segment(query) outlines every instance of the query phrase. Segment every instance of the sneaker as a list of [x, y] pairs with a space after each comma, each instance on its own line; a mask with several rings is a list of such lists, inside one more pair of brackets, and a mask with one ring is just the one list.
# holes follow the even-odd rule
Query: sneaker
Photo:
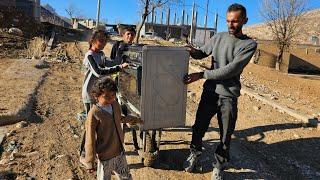
[[194, 150], [196, 149], [191, 149], [190, 152], [190, 154], [184, 163], [184, 165], [183, 166], [185, 171], [188, 172], [192, 172], [200, 157], [202, 152], [200, 151]]
[[222, 175], [221, 170], [215, 167], [214, 167], [212, 172], [211, 179], [212, 180], [222, 180]]

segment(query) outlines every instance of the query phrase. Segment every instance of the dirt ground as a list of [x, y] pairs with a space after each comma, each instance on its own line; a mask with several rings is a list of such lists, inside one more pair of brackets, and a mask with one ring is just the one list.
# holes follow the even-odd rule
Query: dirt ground
[[311, 116], [315, 114], [316, 116], [320, 111], [320, 97], [319, 93], [320, 81], [320, 76], [287, 74], [276, 71], [276, 70], [265, 67], [262, 67], [254, 64], [250, 64], [245, 70], [243, 74], [243, 85], [244, 85], [255, 90], [266, 97], [274, 99], [277, 102], [297, 111], [302, 112]]
[[[71, 59], [65, 62], [55, 61], [50, 61], [50, 68], [47, 76], [38, 90], [35, 102], [34, 113], [30, 119], [27, 127], [21, 128], [11, 125], [5, 127], [11, 132], [2, 144], [2, 151], [0, 165], [0, 179], [8, 179], [32, 177], [36, 179], [95, 179], [95, 174], [90, 174], [80, 167], [78, 161], [78, 154], [80, 138], [83, 131], [82, 126], [75, 118], [77, 113], [82, 111], [81, 90], [83, 75], [81, 68], [81, 60], [88, 47], [86, 42], [69, 42], [61, 45]], [[239, 114], [236, 129], [231, 147], [231, 161], [224, 174], [225, 179], [320, 179], [320, 129], [307, 127], [297, 120], [268, 106], [261, 103], [250, 97], [244, 95], [239, 98]], [[188, 95], [186, 127], [166, 129], [163, 132], [159, 159], [153, 168], [143, 166], [137, 153], [133, 151], [131, 134], [126, 133], [125, 144], [126, 154], [134, 179], [210, 179], [214, 150], [219, 140], [219, 136], [217, 120], [213, 118], [207, 133], [204, 138], [204, 152], [200, 162], [202, 166], [194, 173], [183, 172], [182, 164], [189, 152], [188, 148], [191, 140], [191, 128], [193, 124], [197, 107], [201, 94], [203, 81], [199, 81], [188, 86]], [[243, 84], [268, 98], [277, 97], [272, 100], [310, 115], [320, 113], [320, 105], [319, 101], [320, 95], [317, 91], [320, 86], [320, 79], [316, 77], [293, 76], [277, 72], [271, 69], [249, 64], [244, 71], [242, 78]], [[18, 154], [9, 161], [11, 152], [7, 152], [10, 142], [15, 142]], [[1, 71], [7, 68], [8, 64], [0, 58], [0, 67]], [[110, 51], [110, 44], [105, 50]], [[261, 109], [256, 110], [255, 105]], [[197, 66], [193, 63], [189, 66]]]
[[37, 69], [35, 66], [38, 64], [39, 60], [21, 59], [18, 60], [14, 59], [3, 59], [0, 64], [4, 67], [0, 74], [1, 75], [0, 84], [0, 108], [1, 106], [0, 115], [0, 125], [6, 125], [6, 121], [11, 121], [7, 119], [18, 119], [14, 122], [17, 122], [22, 119], [29, 116], [30, 112], [30, 109], [32, 105], [31, 100], [34, 96], [39, 85], [43, 79], [46, 73], [47, 69]]

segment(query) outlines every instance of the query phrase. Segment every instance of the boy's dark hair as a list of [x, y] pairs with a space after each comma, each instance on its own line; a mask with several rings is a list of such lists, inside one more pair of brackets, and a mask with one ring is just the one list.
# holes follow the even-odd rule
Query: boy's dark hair
[[89, 41], [89, 50], [92, 46], [93, 42], [102, 38], [106, 38], [107, 40], [109, 39], [109, 35], [106, 31], [102, 30], [94, 30], [92, 33], [92, 34]]
[[94, 99], [98, 97], [104, 93], [105, 92], [117, 92], [118, 90], [118, 88], [116, 82], [111, 78], [107, 76], [104, 77], [100, 78], [94, 84], [90, 91], [90, 94], [93, 98]]
[[123, 33], [124, 33], [128, 31], [133, 33], [136, 34], [136, 31], [134, 27], [130, 26], [127, 26], [123, 27]]
[[244, 18], [248, 17], [247, 16], [246, 9], [243, 5], [236, 3], [232, 4], [228, 7], [227, 13], [228, 12], [237, 11], [241, 11], [241, 16]]

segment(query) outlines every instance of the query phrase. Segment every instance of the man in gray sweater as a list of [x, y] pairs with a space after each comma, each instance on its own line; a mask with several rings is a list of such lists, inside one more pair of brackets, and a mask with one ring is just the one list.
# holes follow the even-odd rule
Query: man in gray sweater
[[212, 179], [222, 179], [221, 172], [224, 163], [229, 161], [230, 157], [229, 154], [231, 137], [235, 128], [237, 117], [237, 101], [240, 94], [241, 85], [240, 80], [240, 75], [245, 67], [249, 62], [257, 47], [257, 43], [242, 33], [242, 27], [248, 20], [245, 7], [239, 4], [232, 4], [227, 11], [227, 20], [228, 32], [219, 33], [212, 37], [209, 42], [199, 49], [191, 47], [186, 48], [194, 59], [200, 59], [212, 55], [212, 68], [203, 72], [193, 73], [185, 76], [185, 83], [188, 84], [203, 78], [206, 80], [203, 86], [203, 91], [196, 115], [196, 119], [192, 129], [191, 153], [185, 162], [184, 167], [187, 172], [192, 172], [201, 154], [202, 148], [202, 139], [209, 126], [212, 117], [217, 114], [220, 133], [220, 142], [214, 154], [215, 159]]

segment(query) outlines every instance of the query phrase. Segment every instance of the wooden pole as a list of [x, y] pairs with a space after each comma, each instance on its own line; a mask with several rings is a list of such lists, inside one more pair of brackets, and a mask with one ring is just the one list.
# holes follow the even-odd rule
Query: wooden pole
[[203, 44], [205, 44], [206, 40], [206, 35], [207, 23], [208, 9], [209, 4], [209, 0], [207, 0], [206, 9], [205, 19], [204, 26], [204, 37]]
[[170, 33], [170, 26], [169, 28], [170, 24], [170, 8], [168, 8], [167, 15], [167, 27], [166, 34], [166, 38], [167, 40]]
[[159, 23], [163, 24], [163, 10], [161, 13], [161, 21], [160, 19], [161, 22]]
[[155, 23], [154, 22], [154, 8], [152, 8], [152, 11], [151, 24]]
[[216, 13], [215, 16], [215, 30], [216, 32], [214, 33], [217, 33], [218, 19], [218, 13]]
[[194, 26], [195, 12], [195, 3], [193, 3], [192, 14], [191, 26], [190, 33], [190, 38], [189, 42], [192, 43], [193, 43], [194, 29], [195, 27]]
[[96, 27], [98, 27], [100, 18], [100, 0], [98, 0], [97, 7], [97, 12], [96, 23]]
[[190, 15], [186, 14], [186, 25], [189, 25], [189, 16]]
[[185, 15], [185, 10], [182, 10], [182, 14], [181, 25], [184, 25]]

